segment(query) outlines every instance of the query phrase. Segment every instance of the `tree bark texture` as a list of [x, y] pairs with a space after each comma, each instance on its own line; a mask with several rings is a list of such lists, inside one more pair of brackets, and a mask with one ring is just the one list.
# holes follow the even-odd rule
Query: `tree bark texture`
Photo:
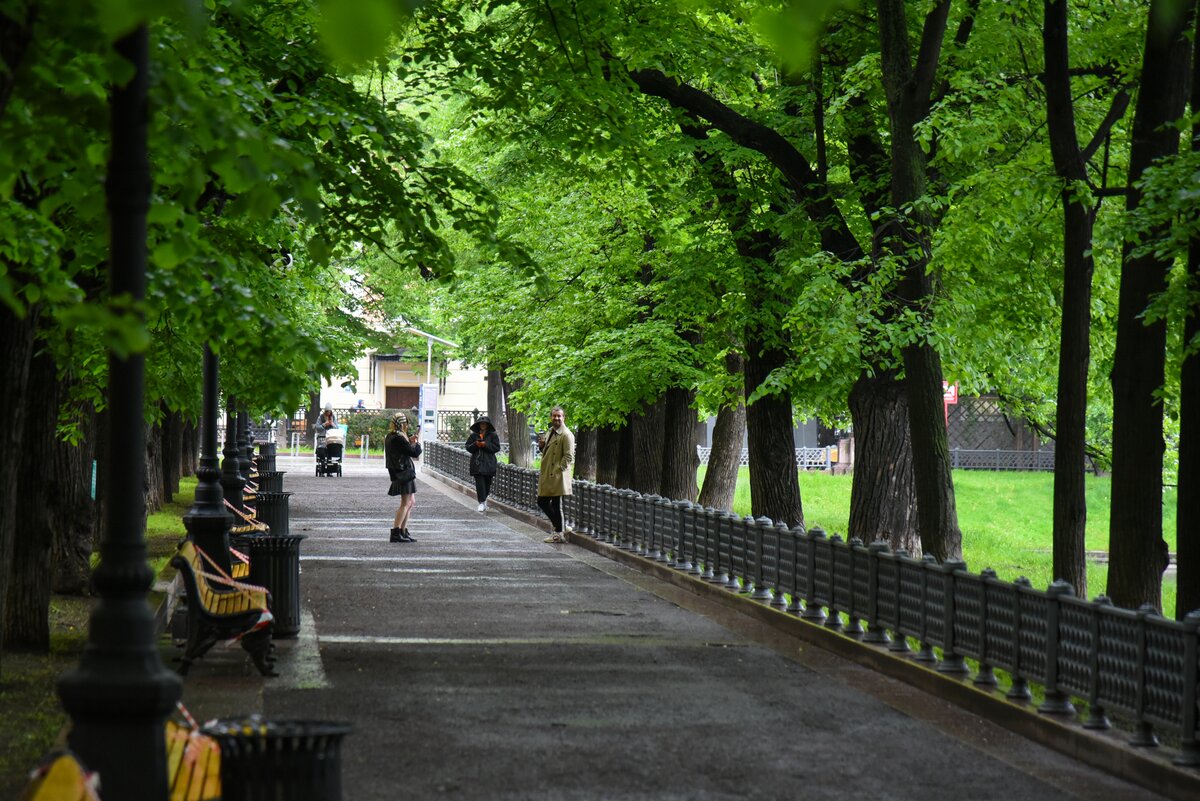
[[309, 393], [309, 399], [305, 413], [305, 422], [306, 438], [309, 442], [311, 447], [316, 448], [316, 426], [320, 416], [321, 410], [320, 391]]
[[492, 421], [498, 437], [503, 442], [508, 442], [508, 429], [506, 416], [504, 411], [505, 405], [505, 395], [501, 371], [497, 369], [488, 369], [487, 374], [487, 415]]
[[[712, 435], [712, 442], [703, 486], [699, 495], [698, 502], [701, 506], [732, 511], [740, 465], [743, 443], [746, 433], [746, 410], [743, 388], [736, 403], [722, 408], [718, 412]], [[740, 354], [731, 354], [725, 361], [731, 374], [741, 374], [744, 370], [744, 361]]]
[[0, 653], [5, 645], [3, 621], [7, 618], [7, 593], [2, 589], [8, 587], [12, 579], [13, 556], [17, 534], [17, 518], [18, 478], [21, 472], [21, 455], [25, 450], [23, 441], [27, 415], [36, 404], [29, 403], [28, 382], [38, 316], [38, 308], [29, 309], [24, 316], [18, 316], [7, 304], [0, 302], [0, 342], [6, 343], [0, 350], [0, 384], [10, 396], [12, 405], [5, 425], [0, 426], [0, 452], [8, 457], [0, 460]]
[[156, 511], [162, 507], [164, 500], [163, 441], [163, 431], [161, 426], [157, 424], [145, 424], [145, 457], [146, 463], [144, 484], [145, 490], [145, 506], [147, 514]]
[[617, 432], [618, 447], [615, 480], [612, 486], [619, 488], [632, 488], [634, 479], [634, 455], [635, 451], [632, 420], [628, 420]]
[[1053, 517], [1053, 577], [1071, 584], [1077, 596], [1087, 598], [1085, 543], [1087, 513], [1085, 487], [1087, 384], [1090, 355], [1090, 308], [1093, 261], [1091, 256], [1094, 209], [1082, 201], [1080, 190], [1088, 175], [1078, 141], [1070, 83], [1067, 25], [1067, 0], [1047, 0], [1043, 32], [1048, 133], [1056, 174], [1064, 183], [1061, 195], [1063, 210], [1063, 292], [1057, 393]]
[[[1159, 259], [1152, 253], [1134, 256], [1135, 243], [1125, 243], [1119, 289], [1117, 335], [1112, 374], [1113, 398], [1113, 441], [1112, 502], [1110, 516], [1110, 560], [1107, 593], [1118, 606], [1134, 608], [1147, 603], [1161, 609], [1161, 576], [1165, 567], [1162, 531], [1162, 473], [1164, 448], [1163, 409], [1155, 394], [1164, 381], [1166, 329], [1164, 320], [1148, 323], [1141, 317], [1152, 297], [1164, 290], [1171, 259]], [[1182, 115], [1186, 98], [1190, 50], [1186, 33], [1195, 4], [1188, 3], [1189, 14], [1177, 14], [1178, 3], [1167, 0], [1151, 0], [1141, 79], [1135, 111], [1129, 162], [1127, 210], [1132, 211], [1142, 202], [1136, 184], [1154, 160], [1177, 153], [1180, 132], [1173, 124]]]
[[596, 429], [597, 435], [596, 452], [597, 456], [596, 473], [596, 483], [613, 487], [617, 486], [617, 475], [620, 456], [620, 433], [610, 425]]
[[181, 477], [190, 477], [195, 476], [198, 469], [200, 429], [193, 420], [183, 420], [181, 424], [181, 439], [180, 472]]
[[[59, 594], [78, 595], [90, 594], [92, 541], [95, 524], [95, 504], [91, 495], [92, 472], [95, 456], [95, 409], [89, 404], [77, 411], [79, 425], [84, 434], [79, 444], [73, 445], [56, 439], [53, 451], [54, 466], [51, 479], [59, 484], [52, 492], [58, 500], [50, 510], [52, 540], [51, 545], [52, 591]], [[60, 380], [60, 389], [65, 397], [69, 394]]]
[[[757, 518], [765, 516], [776, 522], [783, 522], [790, 526], [805, 525], [800, 494], [794, 444], [793, 410], [790, 393], [785, 391], [762, 397], [748, 405], [746, 414], [752, 515]], [[745, 376], [746, 396], [750, 397], [772, 371], [786, 362], [786, 354], [779, 350], [763, 350], [759, 342], [750, 338], [746, 357]]]
[[644, 495], [659, 494], [661, 484], [664, 456], [663, 452], [664, 440], [664, 400], [660, 398], [648, 404], [641, 411], [630, 416], [631, 441], [633, 449], [632, 466], [633, 470], [630, 488]]
[[697, 495], [696, 478], [699, 462], [695, 438], [696, 414], [692, 407], [695, 396], [694, 391], [676, 387], [668, 390], [663, 398], [664, 408], [662, 476], [658, 494], [674, 500], [695, 500]]
[[595, 428], [585, 427], [575, 431], [576, 450], [573, 471], [573, 475], [576, 479], [595, 482], [597, 473], [597, 432]]
[[511, 394], [521, 387], [521, 379], [510, 381], [502, 367], [501, 371], [501, 380], [505, 395], [506, 421], [507, 429], [510, 434], [509, 441], [509, 462], [515, 466], [522, 467], [528, 467], [532, 464], [533, 458], [531, 441], [528, 435], [528, 425], [527, 418], [524, 412], [516, 410], [510, 402]]
[[92, 547], [93, 552], [98, 552], [107, 529], [107, 517], [105, 513], [106, 500], [109, 496], [109, 477], [106, 469], [110, 436], [107, 420], [110, 411], [106, 410], [96, 412], [95, 423], [95, 449], [94, 456], [96, 467], [96, 477]]
[[59, 503], [57, 495], [61, 482], [54, 459], [58, 400], [55, 362], [48, 351], [43, 350], [34, 354], [29, 368], [28, 385], [29, 397], [38, 399], [27, 410], [23, 446], [12, 455], [20, 467], [16, 508], [16, 532], [10, 577], [4, 588], [6, 596], [6, 612], [3, 622], [5, 648], [49, 652], [50, 559], [52, 536], [51, 507]]
[[914, 555], [922, 553], [918, 528], [906, 390], [893, 371], [869, 375], [865, 372], [860, 375], [850, 393], [849, 403], [854, 429], [856, 457], [852, 484], [848, 535], [869, 544], [883, 540], [894, 550], [902, 549]]
[[170, 503], [179, 490], [182, 465], [183, 437], [183, 421], [180, 412], [163, 409], [164, 414], [161, 425], [163, 430], [162, 447], [163, 492], [165, 502]]
[[[1177, 547], [1177, 582], [1176, 617], [1181, 620], [1191, 611], [1200, 610], [1200, 354], [1192, 353], [1183, 360], [1181, 367], [1180, 390], [1180, 434], [1176, 525]], [[1192, 109], [1200, 109], [1200, 10], [1196, 14], [1193, 39], [1191, 105]], [[1193, 292], [1200, 288], [1200, 236], [1190, 240], [1188, 259], [1188, 282]], [[1193, 308], [1184, 321], [1184, 343], [1200, 343], [1200, 312]], [[1192, 127], [1192, 152], [1200, 152], [1200, 119]]]
[[[950, 4], [949, 0], [939, 0], [926, 17], [915, 65], [910, 54], [908, 25], [903, 0], [878, 0], [883, 80], [887, 96], [891, 136], [892, 202], [898, 213], [880, 239], [885, 252], [901, 264], [900, 296], [905, 304], [926, 316], [934, 284], [928, 273], [931, 218], [908, 207], [925, 195], [927, 178], [925, 157], [916, 135], [916, 126], [927, 116]], [[939, 353], [922, 340], [902, 349], [908, 395], [909, 423], [922, 551], [942, 560], [961, 557], [961, 532], [958, 526], [943, 403], [942, 372]]]

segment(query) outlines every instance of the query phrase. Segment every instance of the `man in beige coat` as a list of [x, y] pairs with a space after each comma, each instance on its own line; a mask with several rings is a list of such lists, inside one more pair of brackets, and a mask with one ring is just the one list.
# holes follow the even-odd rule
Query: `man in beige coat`
[[571, 495], [572, 478], [571, 473], [574, 458], [575, 442], [573, 434], [565, 425], [565, 412], [557, 405], [551, 412], [550, 430], [547, 434], [538, 436], [538, 445], [541, 452], [540, 474], [538, 485], [538, 506], [549, 517], [554, 533], [543, 541], [549, 543], [565, 543], [562, 509], [562, 496]]

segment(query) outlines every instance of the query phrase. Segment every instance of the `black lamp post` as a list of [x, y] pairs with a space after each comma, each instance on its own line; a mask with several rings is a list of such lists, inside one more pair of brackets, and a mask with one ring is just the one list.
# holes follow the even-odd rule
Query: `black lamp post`
[[237, 427], [236, 398], [226, 395], [226, 421], [224, 446], [222, 450], [221, 473], [220, 482], [224, 490], [224, 499], [237, 510], [244, 510], [243, 495], [246, 479], [240, 474], [240, 454], [237, 443]]
[[223, 506], [224, 491], [220, 481], [221, 473], [218, 467], [216, 425], [218, 417], [218, 392], [219, 374], [218, 361], [210, 346], [206, 344], [204, 349], [203, 368], [203, 410], [201, 452], [194, 503], [183, 519], [189, 539], [222, 567], [229, 574], [230, 564], [228, 533], [234, 517]]
[[[164, 724], [181, 695], [181, 679], [163, 665], [157, 649], [155, 619], [146, 597], [154, 576], [147, 562], [144, 532], [144, 498], [145, 448], [143, 426], [123, 423], [128, 416], [140, 421], [144, 406], [144, 356], [109, 354], [109, 428], [107, 530], [100, 547], [100, 563], [92, 577], [101, 599], [90, 617], [88, 641], [78, 667], [64, 675], [58, 685], [60, 700], [73, 721], [68, 743], [87, 767], [100, 775], [105, 801], [165, 801], [168, 794]], [[110, 227], [110, 282], [112, 297], [128, 296], [138, 303], [145, 296], [146, 224], [150, 186], [147, 152], [147, 86], [148, 36], [145, 24], [116, 42], [116, 51], [135, 66], [132, 80], [113, 89], [111, 97], [112, 148], [106, 190]]]

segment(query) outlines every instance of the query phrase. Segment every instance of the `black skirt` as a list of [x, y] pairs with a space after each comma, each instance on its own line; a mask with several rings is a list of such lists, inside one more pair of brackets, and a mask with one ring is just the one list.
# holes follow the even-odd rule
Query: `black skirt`
[[391, 482], [388, 493], [389, 496], [404, 495], [416, 494], [416, 481], [412, 480], [405, 482], [395, 481]]

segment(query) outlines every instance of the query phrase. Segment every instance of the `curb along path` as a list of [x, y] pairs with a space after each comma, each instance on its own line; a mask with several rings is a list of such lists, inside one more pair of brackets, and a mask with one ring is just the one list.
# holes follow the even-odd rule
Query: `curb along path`
[[[405, 798], [514, 799], [931, 799], [1153, 799], [1161, 797], [1095, 771], [921, 693], [772, 631], [766, 626], [578, 547], [545, 545], [542, 530], [496, 512], [476, 513], [474, 498], [421, 475], [411, 528], [416, 544], [387, 542], [394, 507], [381, 462], [347, 458], [343, 478], [313, 478], [311, 460], [279, 458], [290, 500], [291, 533], [307, 535], [301, 547], [302, 632], [298, 639], [279, 642], [279, 678], [263, 680], [249, 673], [240, 649], [213, 649], [187, 676], [183, 700], [201, 720], [260, 712], [269, 718], [347, 720], [355, 727], [343, 745], [343, 782], [346, 801]], [[881, 682], [889, 684], [886, 703], [870, 690]]]

